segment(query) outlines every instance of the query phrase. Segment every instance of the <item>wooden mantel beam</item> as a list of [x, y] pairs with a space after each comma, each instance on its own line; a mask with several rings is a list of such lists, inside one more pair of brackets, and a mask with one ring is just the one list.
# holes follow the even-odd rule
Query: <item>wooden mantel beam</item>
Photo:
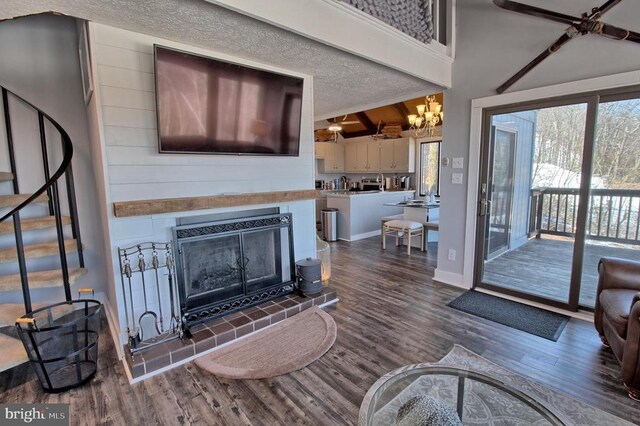
[[113, 203], [114, 217], [127, 217], [179, 212], [198, 210], [225, 208], [251, 205], [283, 203], [314, 199], [318, 198], [318, 191], [311, 189], [302, 190], [225, 195], [220, 195], [193, 197], [126, 201]]

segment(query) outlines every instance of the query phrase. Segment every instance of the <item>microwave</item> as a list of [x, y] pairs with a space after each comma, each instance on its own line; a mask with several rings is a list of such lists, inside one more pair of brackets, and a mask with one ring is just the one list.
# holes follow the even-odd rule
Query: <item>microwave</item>
[[[380, 190], [380, 184], [378, 181], [377, 183], [375, 179], [363, 179], [361, 185], [363, 191]], [[384, 188], [384, 181], [383, 179], [382, 185]]]
[[315, 189], [324, 189], [324, 180], [315, 180]]

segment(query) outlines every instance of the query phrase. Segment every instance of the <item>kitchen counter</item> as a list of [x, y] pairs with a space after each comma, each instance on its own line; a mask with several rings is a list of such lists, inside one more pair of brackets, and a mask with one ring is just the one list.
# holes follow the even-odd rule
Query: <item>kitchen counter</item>
[[[380, 221], [383, 217], [393, 214], [403, 214], [403, 207], [396, 204], [413, 199], [415, 191], [411, 190], [401, 191], [368, 191], [352, 192], [340, 191], [333, 193], [327, 193], [327, 207], [339, 209], [337, 227], [339, 240], [353, 241], [374, 236], [380, 235]], [[384, 204], [394, 204], [393, 206], [384, 206]]]
[[403, 193], [408, 196], [409, 195], [413, 195], [414, 190], [397, 190], [381, 191], [377, 190], [365, 191], [360, 191], [338, 190], [331, 190], [326, 193], [327, 196], [344, 197], [369, 196], [377, 194], [392, 194]]
[[405, 201], [394, 203], [386, 203], [383, 205], [388, 206], [398, 206], [411, 208], [415, 208], [430, 209], [439, 208], [439, 203], [428, 204], [424, 202], [420, 201], [415, 201], [411, 200], [413, 201]]

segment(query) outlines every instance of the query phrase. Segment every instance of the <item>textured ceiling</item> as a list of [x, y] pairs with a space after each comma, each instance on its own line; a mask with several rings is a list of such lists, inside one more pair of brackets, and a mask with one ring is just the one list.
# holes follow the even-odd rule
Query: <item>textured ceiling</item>
[[347, 110], [360, 110], [359, 106], [374, 104], [383, 104], [386, 100], [413, 97], [418, 93], [432, 93], [441, 90], [438, 86], [284, 30], [201, 0], [3, 0], [0, 9], [0, 20], [31, 14], [52, 11], [120, 28], [160, 37], [264, 63], [314, 76], [314, 104], [316, 117]]

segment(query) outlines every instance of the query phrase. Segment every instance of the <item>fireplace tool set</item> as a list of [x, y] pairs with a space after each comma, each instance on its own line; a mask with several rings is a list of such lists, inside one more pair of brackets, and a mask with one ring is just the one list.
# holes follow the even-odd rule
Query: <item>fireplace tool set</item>
[[[120, 262], [121, 280], [127, 331], [130, 349], [132, 353], [158, 344], [177, 337], [183, 338], [183, 330], [174, 279], [175, 275], [174, 266], [174, 258], [171, 243], [160, 243], [148, 242], [125, 248], [118, 248]], [[169, 300], [170, 316], [165, 328], [165, 317], [163, 313], [163, 308], [166, 304], [167, 295]], [[162, 280], [166, 276], [168, 280]]]

